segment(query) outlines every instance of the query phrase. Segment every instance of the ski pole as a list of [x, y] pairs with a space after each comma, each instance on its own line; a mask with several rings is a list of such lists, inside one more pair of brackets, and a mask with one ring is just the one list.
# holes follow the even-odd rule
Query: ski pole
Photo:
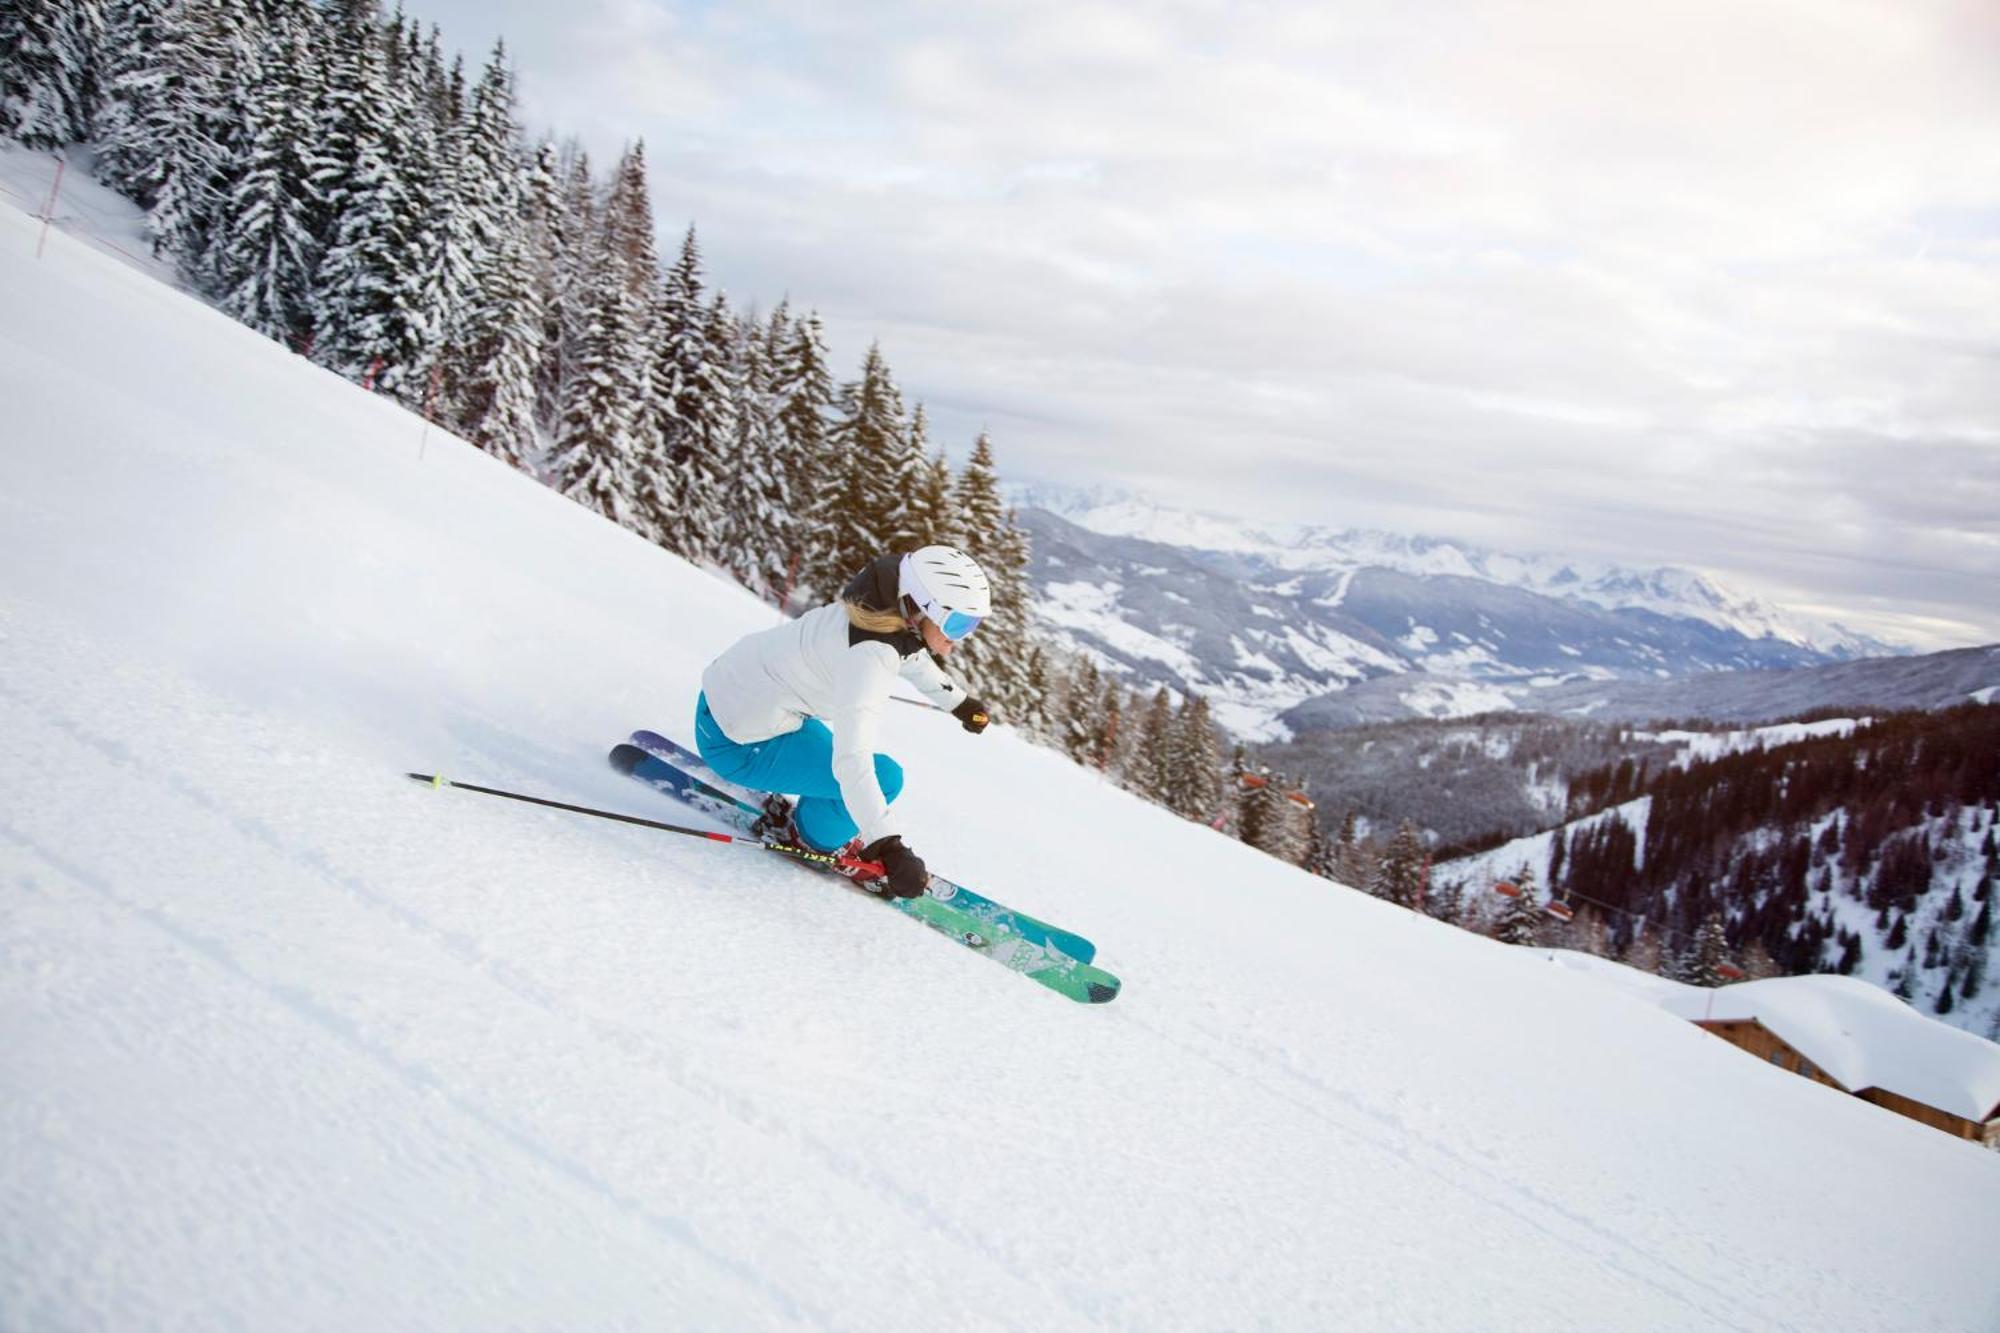
[[869, 871], [878, 877], [886, 874], [886, 868], [880, 864], [834, 853], [821, 852], [802, 845], [768, 842], [557, 801], [550, 799], [452, 780], [443, 776], [410, 772], [406, 776], [436, 789], [453, 788], [677, 834], [773, 852], [828, 866]]

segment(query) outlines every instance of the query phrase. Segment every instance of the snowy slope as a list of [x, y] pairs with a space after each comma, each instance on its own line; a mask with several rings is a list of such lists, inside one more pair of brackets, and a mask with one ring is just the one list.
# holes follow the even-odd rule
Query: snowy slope
[[915, 844], [952, 873], [1096, 937], [1127, 989], [1104, 1010], [1070, 1005], [813, 876], [749, 853], [410, 784], [406, 767], [665, 814], [602, 765], [605, 745], [641, 723], [683, 735], [700, 665], [770, 610], [60, 233], [38, 265], [27, 218], [0, 207], [0, 733], [0, 1327], [451, 1327], [1991, 1329], [2000, 1323], [2000, 1158], [1760, 1065], [1667, 1015], [1549, 965], [1325, 884], [1134, 801], [1052, 754], [905, 708], [891, 722]]

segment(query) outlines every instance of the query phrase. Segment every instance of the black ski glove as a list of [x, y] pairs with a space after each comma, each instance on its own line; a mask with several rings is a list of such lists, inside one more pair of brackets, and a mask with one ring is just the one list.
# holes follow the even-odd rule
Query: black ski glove
[[964, 730], [975, 734], [983, 731], [991, 720], [986, 704], [975, 698], [967, 698], [952, 710], [952, 715], [960, 720]]
[[890, 835], [867, 845], [860, 854], [863, 860], [881, 863], [887, 872], [885, 878], [873, 882], [869, 887], [884, 896], [914, 898], [924, 893], [928, 883], [928, 874], [923, 860], [905, 846], [898, 835]]

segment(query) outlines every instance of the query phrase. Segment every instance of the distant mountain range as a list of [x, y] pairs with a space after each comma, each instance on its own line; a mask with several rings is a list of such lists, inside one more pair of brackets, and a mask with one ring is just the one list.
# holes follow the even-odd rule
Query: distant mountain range
[[[2000, 666], [1973, 650], [1908, 660], [1909, 649], [1843, 627], [1791, 616], [1682, 568], [1628, 569], [1609, 564], [1496, 552], [1434, 538], [1263, 524], [1169, 510], [1116, 493], [1019, 490], [1012, 496], [1033, 539], [1037, 612], [1045, 627], [1099, 657], [1135, 685], [1199, 691], [1212, 699], [1219, 721], [1246, 739], [1275, 739], [1299, 731], [1415, 717], [1450, 717], [1505, 708], [1621, 719], [1684, 715], [1745, 722], [1841, 703], [1930, 707], [2000, 683]], [[1811, 673], [1870, 658], [1905, 659], [1828, 677]]]

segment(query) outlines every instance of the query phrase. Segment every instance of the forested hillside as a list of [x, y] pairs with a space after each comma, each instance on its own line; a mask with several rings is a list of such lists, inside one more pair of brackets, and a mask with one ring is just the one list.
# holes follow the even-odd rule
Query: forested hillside
[[1535, 934], [1540, 941], [1591, 949], [1671, 973], [1689, 967], [1688, 956], [1706, 930], [1751, 973], [1842, 972], [1876, 980], [1922, 1008], [1989, 1036], [2000, 1021], [2000, 997], [1987, 981], [1993, 965], [1993, 892], [2000, 869], [2000, 709], [1975, 704], [1942, 711], [1890, 715], [1853, 730], [1681, 764], [1620, 763], [1582, 775], [1570, 786], [1569, 824], [1552, 834], [1437, 868], [1439, 881], [1462, 884], [1475, 903], [1497, 877], [1526, 878], [1575, 916], [1567, 922], [1548, 917]]

